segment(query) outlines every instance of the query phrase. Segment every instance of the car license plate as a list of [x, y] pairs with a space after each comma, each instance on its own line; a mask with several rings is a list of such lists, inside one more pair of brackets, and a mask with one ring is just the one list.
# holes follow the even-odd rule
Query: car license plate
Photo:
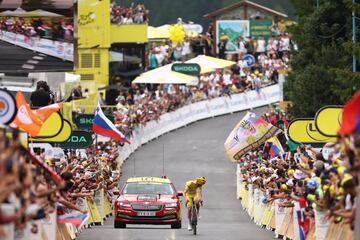
[[156, 212], [152, 212], [148, 211], [150, 212], [137, 212], [137, 216], [155, 216], [156, 214]]

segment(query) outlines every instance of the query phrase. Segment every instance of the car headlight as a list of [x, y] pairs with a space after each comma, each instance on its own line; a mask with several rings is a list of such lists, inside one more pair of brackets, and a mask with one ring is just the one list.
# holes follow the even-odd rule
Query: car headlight
[[117, 202], [117, 206], [120, 207], [131, 207], [131, 204], [126, 202]]
[[176, 208], [177, 207], [177, 203], [167, 203], [169, 204], [165, 204], [165, 208]]

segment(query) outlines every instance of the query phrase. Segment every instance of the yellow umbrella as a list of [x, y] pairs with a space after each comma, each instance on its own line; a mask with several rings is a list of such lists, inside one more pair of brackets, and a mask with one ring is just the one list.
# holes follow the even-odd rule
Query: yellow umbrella
[[200, 55], [184, 63], [196, 63], [200, 65], [201, 69], [221, 69], [229, 67], [237, 63], [234, 63], [236, 62], [221, 59], [207, 56], [203, 55]]
[[151, 74], [146, 73], [141, 75], [134, 80], [133, 83], [141, 83], [160, 84], [189, 84], [189, 85], [193, 84], [198, 81], [197, 77], [179, 73], [171, 71], [156, 71], [158, 72], [154, 72]]

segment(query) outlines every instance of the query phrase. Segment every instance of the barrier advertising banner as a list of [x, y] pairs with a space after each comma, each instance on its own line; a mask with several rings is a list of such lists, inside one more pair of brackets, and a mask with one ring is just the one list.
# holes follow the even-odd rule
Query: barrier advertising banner
[[5, 31], [1, 31], [0, 40], [34, 51], [46, 54], [51, 56], [70, 61], [73, 61], [74, 51], [74, 47], [72, 43], [68, 43], [64, 42], [54, 41], [37, 37], [28, 37], [24, 35]]

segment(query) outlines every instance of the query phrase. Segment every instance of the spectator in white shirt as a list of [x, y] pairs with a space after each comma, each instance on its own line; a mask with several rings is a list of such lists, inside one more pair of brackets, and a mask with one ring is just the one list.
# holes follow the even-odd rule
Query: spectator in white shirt
[[209, 98], [215, 98], [219, 97], [221, 93], [220, 92], [218, 85], [216, 85], [212, 87], [211, 88], [208, 93]]
[[288, 35], [288, 33], [283, 33], [285, 34], [282, 34], [280, 39], [279, 46], [279, 57], [282, 58], [282, 54], [283, 56], [284, 52], [286, 52], [290, 51], [290, 39]]
[[246, 46], [246, 42], [244, 38], [242, 37], [239, 38], [238, 46], [239, 58], [242, 58], [247, 52]]
[[266, 52], [266, 42], [263, 36], [261, 34], [258, 38], [256, 46], [257, 46], [256, 49], [256, 54], [255, 58], [257, 59], [257, 57], [261, 54]]
[[230, 71], [226, 70], [223, 76], [223, 82], [225, 86], [231, 85], [232, 84], [231, 75]]
[[140, 91], [141, 90], [137, 90], [134, 96], [134, 100], [135, 104], [139, 104], [142, 98]]
[[188, 38], [185, 38], [185, 40], [183, 44], [182, 51], [182, 55], [183, 61], [186, 61], [190, 59], [192, 51], [191, 50], [191, 44]]
[[163, 64], [163, 60], [164, 62], [165, 57], [161, 52], [159, 47], [156, 47], [155, 50], [155, 55], [157, 60], [158, 66], [162, 66]]
[[160, 52], [165, 56], [163, 57], [168, 57], [168, 51], [170, 47], [164, 40], [162, 44], [159, 48], [160, 48]]

